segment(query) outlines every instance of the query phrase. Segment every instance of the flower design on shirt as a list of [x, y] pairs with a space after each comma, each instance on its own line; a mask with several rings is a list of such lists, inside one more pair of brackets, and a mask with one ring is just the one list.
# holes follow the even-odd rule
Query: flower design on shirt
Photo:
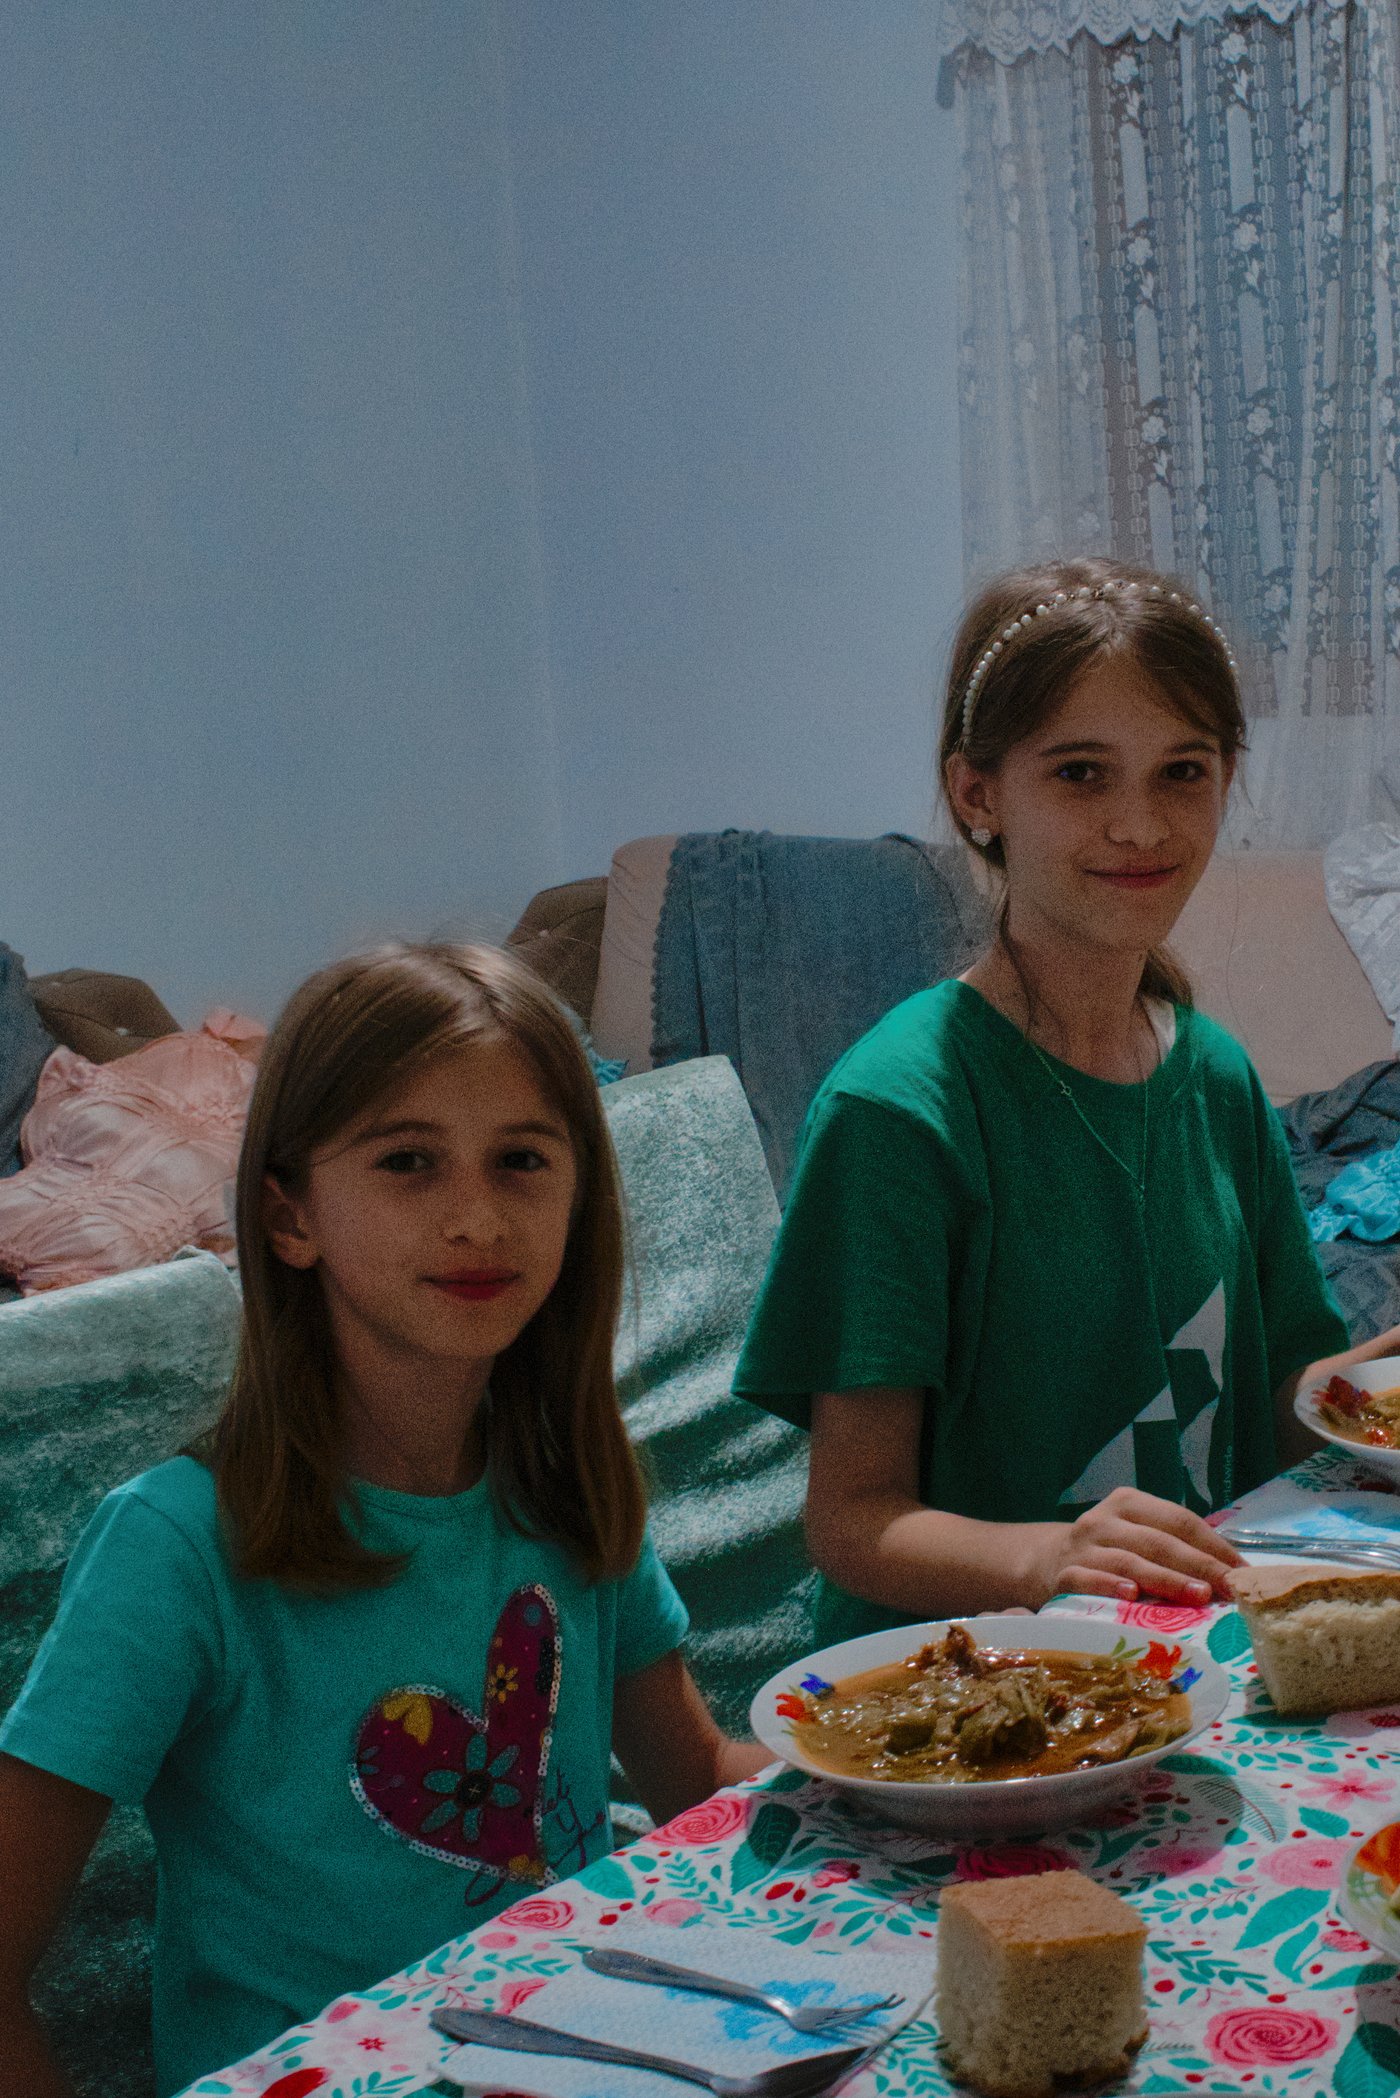
[[407, 1691], [392, 1695], [383, 1701], [382, 1710], [386, 1720], [400, 1722], [408, 1734], [421, 1745], [426, 1745], [432, 1733], [432, 1711], [430, 1699], [420, 1692]]
[[519, 1787], [501, 1782], [518, 1759], [520, 1744], [510, 1743], [488, 1762], [488, 1739], [484, 1733], [473, 1734], [467, 1742], [462, 1770], [440, 1769], [425, 1772], [422, 1781], [428, 1791], [449, 1795], [420, 1824], [422, 1834], [431, 1834], [449, 1826], [460, 1813], [464, 1838], [473, 1842], [479, 1834], [484, 1806], [515, 1806], [521, 1799]]
[[[528, 1582], [508, 1596], [486, 1646], [477, 1712], [448, 1687], [404, 1680], [384, 1692], [358, 1724], [351, 1751], [349, 1782], [356, 1799], [382, 1828], [424, 1855], [481, 1875], [476, 1883], [509, 1880], [536, 1888], [557, 1875], [545, 1850], [544, 1825], [551, 1798], [547, 1785], [561, 1673], [561, 1646], [558, 1608], [546, 1587]], [[468, 1905], [480, 1896], [467, 1889]]]

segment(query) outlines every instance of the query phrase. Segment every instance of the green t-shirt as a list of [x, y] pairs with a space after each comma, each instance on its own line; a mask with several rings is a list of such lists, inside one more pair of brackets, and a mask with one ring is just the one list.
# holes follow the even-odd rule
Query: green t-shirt
[[[1271, 1392], [1291, 1373], [1350, 1344], [1313, 1254], [1279, 1123], [1242, 1048], [1205, 1016], [1179, 1007], [1175, 1042], [1145, 1086], [1103, 1082], [1034, 1052], [1019, 1030], [968, 985], [952, 980], [912, 997], [884, 1017], [832, 1070], [808, 1111], [792, 1191], [738, 1367], [735, 1390], [799, 1425], [809, 1424], [811, 1393], [885, 1385], [926, 1389], [920, 1468], [928, 1505], [995, 1522], [1070, 1519], [1122, 1484], [1206, 1513], [1276, 1471]], [[817, 1620], [825, 1641], [902, 1620], [825, 1584]], [[1133, 1183], [1142, 1147], [1146, 1096], [1146, 1199]]]
[[658, 1660], [684, 1638], [687, 1614], [649, 1542], [627, 1579], [587, 1586], [562, 1548], [519, 1535], [500, 1515], [487, 1481], [461, 1494], [437, 1499], [360, 1486], [359, 1534], [376, 1549], [413, 1553], [408, 1570], [387, 1587], [316, 1599], [235, 1575], [220, 1538], [212, 1476], [191, 1458], [174, 1458], [108, 1495], [88, 1524], [65, 1574], [57, 1617], [0, 1732], [0, 1750], [121, 1801], [144, 1803], [160, 1864], [154, 1954], [154, 2039], [158, 2091], [165, 2095], [261, 2046], [342, 1994], [374, 1984], [554, 1877], [567, 1876], [612, 1847], [608, 1797], [613, 1682]]

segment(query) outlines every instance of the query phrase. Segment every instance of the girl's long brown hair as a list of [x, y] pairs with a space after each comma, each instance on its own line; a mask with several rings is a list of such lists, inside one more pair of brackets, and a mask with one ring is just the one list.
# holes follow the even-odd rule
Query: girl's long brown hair
[[574, 1210], [560, 1277], [542, 1308], [493, 1365], [484, 1419], [488, 1478], [501, 1508], [520, 1531], [564, 1545], [591, 1581], [623, 1575], [636, 1563], [646, 1518], [643, 1485], [618, 1406], [611, 1363], [624, 1268], [623, 1216], [615, 1162], [596, 1082], [568, 1017], [549, 992], [510, 953], [485, 947], [428, 943], [392, 945], [333, 965], [304, 983], [278, 1018], [262, 1054], [240, 1158], [237, 1188], [237, 1231], [244, 1300], [242, 1332], [231, 1390], [220, 1420], [193, 1452], [211, 1467], [240, 1571], [321, 1592], [382, 1585], [403, 1568], [403, 1558], [369, 1550], [345, 1523], [347, 1480], [329, 1324], [318, 1274], [285, 1265], [272, 1250], [263, 1223], [265, 1175], [293, 1194], [304, 1189], [311, 1158], [423, 1063], [446, 1049], [502, 1037], [525, 1054], [542, 1090], [570, 1133], [578, 1175]]
[[[1185, 722], [1217, 742], [1228, 767], [1245, 747], [1245, 725], [1238, 681], [1225, 644], [1193, 604], [1190, 592], [1175, 579], [1102, 556], [1043, 563], [1001, 575], [986, 586], [968, 608], [953, 644], [940, 743], [940, 782], [956, 827], [975, 852], [999, 873], [1006, 867], [1001, 840], [977, 848], [947, 793], [947, 762], [958, 749], [979, 769], [993, 773], [1013, 747], [1037, 732], [1087, 670], [1098, 660], [1127, 656], [1152, 680]], [[1189, 976], [1167, 948], [1158, 948], [1146, 958], [1141, 993], [1188, 1006], [1194, 1001]], [[1052, 599], [1058, 590], [1069, 601], [1031, 620], [1004, 646], [980, 684], [964, 741], [964, 700], [974, 668], [1010, 623]], [[1082, 588], [1103, 596], [1075, 597]], [[999, 928], [1005, 932], [1005, 903]]]

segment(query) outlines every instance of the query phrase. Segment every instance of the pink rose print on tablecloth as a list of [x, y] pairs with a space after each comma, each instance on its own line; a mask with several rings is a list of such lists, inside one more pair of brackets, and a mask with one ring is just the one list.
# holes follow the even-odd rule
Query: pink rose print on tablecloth
[[1330, 1949], [1340, 1952], [1357, 1954], [1370, 1952], [1369, 1941], [1359, 1934], [1343, 1925], [1334, 1923], [1327, 1926], [1321, 1934], [1321, 1943]]
[[747, 1825], [748, 1802], [745, 1798], [729, 1794], [720, 1794], [685, 1811], [658, 1830], [650, 1841], [694, 1845], [717, 1843]]
[[545, 1986], [545, 1977], [514, 1979], [505, 1985], [494, 2007], [506, 2014], [512, 2014], [534, 1993]]
[[1223, 1846], [1198, 1843], [1178, 1843], [1168, 1842], [1144, 1847], [1139, 1859], [1134, 1861], [1134, 1877], [1139, 1873], [1159, 1873], [1172, 1878], [1208, 1875], [1220, 1869]]
[[849, 1859], [829, 1860], [812, 1875], [812, 1885], [817, 1888], [824, 1888], [845, 1883], [858, 1877], [860, 1869], [858, 1861]]
[[1153, 1602], [1124, 1602], [1119, 1605], [1118, 1618], [1121, 1623], [1172, 1634], [1197, 1627], [1207, 1622], [1214, 1613], [1209, 1605], [1199, 1607]]
[[680, 1897], [668, 1897], [645, 1906], [643, 1919], [649, 1923], [679, 1927], [703, 1911], [703, 1904]]
[[[1362, 1711], [1350, 1711], [1330, 1715], [1323, 1723], [1324, 1733], [1331, 1737], [1364, 1742], [1372, 1739], [1376, 1732], [1400, 1729], [1400, 1710], [1381, 1708]], [[1394, 1744], [1387, 1742], [1382, 1745], [1389, 1751]]]
[[1344, 1860], [1348, 1857], [1351, 1847], [1350, 1842], [1310, 1838], [1292, 1841], [1258, 1860], [1257, 1871], [1280, 1885], [1289, 1888], [1326, 1888], [1336, 1883]]
[[499, 1925], [523, 1932], [547, 1932], [567, 1929], [573, 1923], [575, 1911], [567, 1900], [539, 1897], [525, 1899], [510, 1906], [494, 1920]]
[[1206, 2047], [1217, 2062], [1241, 2066], [1289, 2063], [1311, 2059], [1326, 2052], [1335, 2041], [1339, 2030], [1335, 2022], [1310, 2013], [1266, 2005], [1227, 2011], [1212, 2020], [1206, 2031]]
[[1070, 1861], [1061, 1853], [1046, 1844], [1006, 1844], [968, 1849], [961, 1854], [955, 1876], [966, 1881], [1002, 1877], [1024, 1876], [1071, 1869]]
[[1393, 1797], [1395, 1790], [1393, 1781], [1376, 1776], [1365, 1776], [1360, 1773], [1342, 1772], [1335, 1776], [1320, 1777], [1302, 1789], [1305, 1797], [1321, 1801], [1345, 1811], [1355, 1802], [1387, 1802]]

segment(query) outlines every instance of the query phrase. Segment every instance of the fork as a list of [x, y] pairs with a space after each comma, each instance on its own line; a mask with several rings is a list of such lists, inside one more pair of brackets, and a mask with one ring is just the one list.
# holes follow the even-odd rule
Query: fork
[[591, 1970], [610, 1977], [716, 1995], [762, 2006], [787, 2020], [797, 2032], [813, 2034], [860, 2020], [903, 2003], [903, 1997], [896, 1994], [855, 2003], [818, 2006], [803, 2005], [775, 1989], [767, 1991], [652, 1957], [614, 1947], [587, 1947], [582, 1960]]
[[430, 2022], [435, 2030], [459, 2042], [524, 2052], [583, 2059], [649, 2070], [699, 2085], [720, 2098], [817, 2098], [873, 2050], [857, 2045], [778, 2065], [749, 2076], [729, 2076], [662, 2056], [585, 2038], [505, 2013], [443, 2008], [433, 2011]]
[[1392, 1569], [1400, 1568], [1400, 1547], [1311, 1536], [1297, 1538], [1286, 1533], [1231, 1526], [1218, 1533], [1228, 1542], [1242, 1549], [1277, 1551], [1300, 1557], [1315, 1557], [1340, 1562], [1353, 1562]]

